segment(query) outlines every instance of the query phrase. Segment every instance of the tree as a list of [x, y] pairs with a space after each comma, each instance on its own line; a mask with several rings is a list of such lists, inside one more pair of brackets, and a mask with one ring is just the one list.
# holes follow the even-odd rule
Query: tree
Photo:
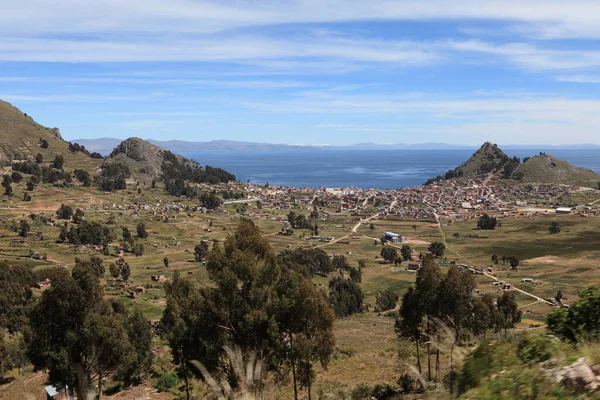
[[135, 255], [137, 257], [139, 257], [143, 255], [145, 251], [144, 245], [143, 244], [136, 241], [135, 245], [133, 246], [132, 251]]
[[520, 262], [518, 258], [514, 256], [509, 256], [508, 258], [507, 256], [507, 261], [508, 261], [510, 265], [513, 270], [517, 270], [520, 263]]
[[[416, 292], [426, 320], [425, 333], [431, 336], [437, 335], [439, 340], [438, 324], [433, 323], [433, 321], [441, 319], [443, 315], [442, 305], [440, 299], [440, 291], [443, 278], [440, 268], [435, 262], [434, 256], [430, 254], [426, 254], [422, 259], [422, 266], [417, 272], [415, 287]], [[427, 357], [428, 379], [432, 380], [431, 363], [431, 346], [429, 340], [426, 345]], [[436, 350], [435, 366], [436, 364], [436, 377], [439, 378], [440, 358], [440, 350], [438, 346]]]
[[411, 247], [407, 244], [404, 244], [401, 248], [401, 255], [404, 260], [410, 260], [412, 256], [412, 251]]
[[148, 233], [146, 230], [145, 224], [142, 222], [138, 224], [136, 229], [138, 238], [139, 238], [143, 239], [148, 237]]
[[70, 220], [74, 214], [72, 207], [67, 205], [62, 204], [60, 208], [56, 211], [57, 216], [59, 219]]
[[76, 178], [79, 182], [81, 182], [84, 187], [88, 187], [91, 186], [91, 178], [89, 172], [85, 170], [81, 169], [75, 169], [73, 172]]
[[376, 297], [376, 304], [375, 311], [382, 312], [380, 311], [385, 311], [394, 309], [398, 300], [398, 295], [392, 291], [386, 289], [386, 291], [378, 293]]
[[505, 291], [501, 297], [497, 301], [497, 306], [499, 314], [499, 322], [498, 329], [504, 329], [506, 336], [507, 329], [512, 328], [521, 321], [522, 311], [518, 309], [518, 304], [516, 301], [513, 293]]
[[49, 147], [49, 143], [46, 139], [40, 138], [39, 141], [40, 147], [42, 147], [44, 149], [48, 149]]
[[317, 360], [326, 366], [333, 348], [333, 336], [331, 332], [333, 317], [331, 309], [324, 297], [307, 277], [285, 266], [280, 266], [267, 241], [251, 221], [246, 220], [241, 222], [234, 234], [230, 235], [222, 246], [216, 248], [207, 256], [207, 270], [213, 286], [200, 288], [192, 281], [183, 279], [177, 274], [165, 286], [167, 297], [167, 306], [161, 320], [162, 329], [169, 344], [180, 375], [184, 379], [187, 394], [190, 370], [188, 366], [191, 360], [199, 360], [208, 371], [224, 375], [235, 389], [237, 379], [233, 375], [229, 365], [223, 363], [223, 346], [239, 346], [242, 352], [254, 354], [266, 368], [277, 368], [284, 363], [292, 367], [295, 382], [305, 386], [308, 392], [312, 383], [312, 364]]
[[215, 191], [209, 192], [211, 193], [203, 192], [200, 196], [200, 201], [202, 206], [206, 208], [211, 210], [216, 209], [222, 204], [222, 201], [220, 197], [218, 197]]
[[491, 257], [491, 262], [496, 265], [498, 265], [499, 258], [498, 257], [496, 254], [493, 254]]
[[115, 371], [131, 357], [132, 347], [128, 338], [123, 316], [115, 313], [109, 303], [103, 299], [103, 291], [97, 279], [92, 274], [82, 274], [77, 278], [65, 277], [53, 280], [52, 287], [45, 291], [31, 315], [31, 333], [28, 346], [28, 355], [36, 369], [46, 369], [49, 374], [49, 381], [58, 388], [75, 387], [78, 398], [87, 398], [88, 388], [95, 380], [98, 384], [98, 398], [102, 397], [102, 383], [104, 377]]
[[473, 303], [473, 320], [472, 318], [470, 329], [473, 334], [477, 336], [483, 336], [484, 340], [488, 330], [497, 328], [499, 321], [499, 314], [498, 309], [495, 304], [495, 300], [491, 295], [486, 293], [482, 296], [475, 297]]
[[30, 227], [29, 223], [25, 220], [21, 220], [19, 224], [18, 232], [19, 236], [24, 237], [22, 238], [27, 238], [28, 234], [30, 231]]
[[556, 234], [561, 232], [561, 229], [558, 223], [556, 222], [552, 222], [549, 228], [550, 235], [551, 234]]
[[200, 262], [207, 256], [209, 251], [209, 247], [207, 242], [202, 242], [194, 247], [194, 254], [195, 260], [196, 262]]
[[126, 282], [127, 282], [130, 276], [130, 268], [127, 262], [122, 258], [120, 258], [117, 262], [117, 267], [118, 265], [121, 275], [122, 279]]
[[83, 211], [81, 209], [77, 208], [73, 216], [73, 223], [74, 223], [78, 224], [82, 222], [85, 215]]
[[132, 237], [131, 233], [127, 227], [122, 227], [122, 237], [124, 242], [127, 242], [132, 239]]
[[497, 220], [496, 218], [484, 213], [478, 220], [477, 224], [477, 228], [479, 229], [486, 230], [492, 230], [496, 228], [497, 224]]
[[372, 223], [370, 223], [369, 226], [369, 228], [371, 232], [375, 229], [375, 225]]
[[37, 153], [36, 157], [35, 155], [35, 160], [37, 164], [41, 164], [43, 162], [44, 158], [42, 154], [41, 153]]
[[79, 258], [75, 258], [75, 267], [73, 271], [74, 276], [78, 273], [91, 273], [94, 277], [100, 278], [104, 276], [105, 272], [105, 268], [103, 264], [104, 260], [100, 257], [96, 256], [92, 256], [87, 260], [81, 259]]
[[5, 191], [5, 195], [12, 195], [13, 191], [12, 187], [11, 185], [13, 181], [10, 175], [3, 175], [2, 186], [4, 187]]
[[[456, 266], [450, 266], [446, 275], [440, 284], [439, 295], [439, 300], [441, 314], [442, 318], [448, 326], [454, 333], [450, 351], [450, 359], [451, 381], [454, 367], [454, 350], [455, 346], [459, 345], [464, 334], [468, 331], [473, 315], [473, 298], [472, 293], [476, 286], [473, 275], [469, 273], [461, 273]], [[452, 388], [452, 380], [450, 385]]]
[[399, 314], [399, 316], [396, 320], [395, 325], [395, 329], [399, 337], [402, 337], [415, 342], [418, 370], [420, 375], [422, 372], [420, 351], [420, 344], [422, 333], [423, 309], [421, 306], [419, 297], [412, 285], [403, 296]]
[[163, 259], [163, 261], [165, 268], [169, 268], [169, 258], [165, 256]]
[[329, 294], [328, 299], [338, 317], [346, 317], [362, 311], [363, 295], [361, 288], [358, 284], [350, 280], [344, 279], [340, 277], [336, 277], [329, 281]]
[[556, 295], [555, 298], [558, 303], [562, 303], [563, 295], [562, 296], [562, 292], [563, 291], [559, 290]]
[[334, 314], [325, 298], [315, 287], [311, 280], [292, 270], [284, 268], [281, 271], [281, 276], [276, 285], [277, 299], [274, 309], [274, 314], [283, 332], [285, 340], [281, 343], [283, 352], [279, 356], [291, 367], [295, 399], [298, 398], [298, 384], [306, 389], [309, 399], [311, 395], [311, 390], [313, 379], [313, 363], [318, 362], [326, 368], [334, 348], [334, 337], [332, 331]]
[[109, 272], [111, 276], [115, 279], [117, 279], [120, 275], [120, 270], [118, 266], [114, 263], [111, 263], [109, 267]]
[[133, 348], [133, 356], [128, 363], [123, 366], [119, 375], [123, 377], [125, 381], [140, 384], [145, 374], [149, 373], [152, 365], [153, 357], [152, 347], [153, 333], [150, 323], [144, 316], [141, 310], [136, 308], [132, 314], [127, 317], [126, 324], [127, 335]]
[[0, 261], [0, 311], [0, 332], [7, 331], [11, 336], [24, 330], [28, 322], [28, 314], [36, 299], [33, 294], [31, 287], [37, 281], [30, 267], [23, 265], [12, 265], [4, 261]]
[[22, 181], [23, 177], [19, 172], [13, 171], [15, 172], [12, 172], [10, 176], [11, 176], [12, 182], [18, 184]]
[[61, 155], [56, 155], [54, 160], [52, 164], [52, 167], [56, 169], [61, 170], [63, 169], [64, 161], [64, 157]]
[[392, 263], [398, 259], [398, 253], [396, 248], [389, 246], [383, 246], [380, 253], [381, 257], [387, 262]]
[[579, 299], [569, 308], [562, 307], [553, 310], [547, 315], [548, 326], [554, 333], [572, 342], [589, 341], [596, 341], [600, 336], [600, 305], [600, 287], [593, 286], [582, 290], [578, 294]]
[[443, 257], [445, 250], [446, 247], [444, 243], [438, 242], [433, 242], [428, 246], [428, 251], [436, 257], [440, 258]]

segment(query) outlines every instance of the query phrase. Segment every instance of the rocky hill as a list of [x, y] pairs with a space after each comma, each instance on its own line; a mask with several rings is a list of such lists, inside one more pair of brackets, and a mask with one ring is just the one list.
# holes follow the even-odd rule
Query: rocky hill
[[[118, 145], [102, 164], [102, 177], [110, 181], [128, 179], [133, 179], [148, 185], [153, 182], [163, 182], [170, 193], [175, 195], [188, 194], [188, 188], [187, 183], [216, 183], [234, 181], [235, 176], [219, 168], [213, 168], [209, 166], [202, 167], [196, 162], [166, 150], [140, 138], [129, 138]], [[108, 184], [105, 189], [112, 189]]]
[[58, 129], [45, 127], [34, 121], [32, 117], [6, 102], [0, 100], [0, 165], [6, 165], [18, 160], [33, 159], [38, 153], [43, 156], [44, 162], [52, 162], [56, 155], [63, 155], [65, 167], [69, 169], [83, 168], [91, 172], [95, 171], [101, 163], [101, 159], [93, 158], [82, 147], [76, 147], [63, 140]]
[[541, 154], [527, 160], [516, 168], [512, 175], [512, 178], [525, 182], [556, 183], [575, 184], [575, 183], [586, 184], [590, 184], [595, 187], [600, 180], [600, 176], [594, 172], [588, 169], [573, 166], [567, 162], [546, 154]]
[[511, 159], [495, 144], [486, 141], [469, 159], [454, 170], [457, 176], [475, 176], [497, 171], [501, 170]]
[[446, 179], [465, 177], [471, 177], [483, 175], [491, 173], [500, 173], [502, 177], [509, 177], [520, 161], [516, 158], [510, 158], [495, 144], [489, 142], [485, 142], [467, 161], [454, 169], [449, 171], [445, 174], [429, 180], [427, 184]]

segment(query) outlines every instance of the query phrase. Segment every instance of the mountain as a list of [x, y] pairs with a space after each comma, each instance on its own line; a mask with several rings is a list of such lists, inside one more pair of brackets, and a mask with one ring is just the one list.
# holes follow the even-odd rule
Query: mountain
[[475, 176], [495, 171], [498, 171], [504, 167], [511, 159], [495, 144], [486, 141], [469, 159], [454, 170], [456, 176]]
[[573, 166], [567, 162], [543, 153], [527, 160], [516, 168], [512, 174], [512, 178], [525, 182], [556, 183], [572, 184], [576, 183], [597, 185], [600, 180], [600, 176], [594, 172], [588, 169]]
[[119, 144], [105, 160], [102, 166], [102, 177], [105, 182], [104, 187], [108, 190], [119, 189], [121, 185], [114, 182], [130, 178], [148, 184], [154, 182], [164, 182], [168, 192], [177, 195], [186, 194], [187, 182], [204, 183], [216, 183], [234, 181], [235, 176], [222, 169], [208, 166], [202, 167], [196, 162], [171, 152], [140, 138], [129, 138]]
[[[205, 142], [196, 142], [177, 140], [162, 141], [156, 140], [147, 140], [147, 142], [171, 151], [194, 151], [241, 150], [316, 150], [320, 148], [313, 146], [305, 146], [281, 144], [263, 143], [247, 142], [223, 140], [216, 140]], [[107, 154], [118, 145], [122, 140], [114, 138], [100, 138], [98, 139], [76, 139], [75, 142], [80, 144], [91, 150]]]
[[51, 163], [57, 155], [63, 156], [65, 167], [69, 169], [83, 168], [92, 172], [96, 170], [101, 163], [101, 159], [93, 158], [83, 149], [71, 145], [62, 138], [58, 128], [48, 128], [39, 124], [30, 116], [8, 103], [0, 100], [0, 164], [9, 164], [16, 160], [33, 159], [38, 153], [42, 155], [45, 163]]

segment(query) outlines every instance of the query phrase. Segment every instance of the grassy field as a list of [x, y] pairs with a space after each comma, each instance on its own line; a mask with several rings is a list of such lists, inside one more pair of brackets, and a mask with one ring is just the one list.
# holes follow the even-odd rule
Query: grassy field
[[[258, 218], [250, 216], [259, 211], [254, 201], [243, 208], [235, 204], [226, 205], [223, 212], [206, 213], [181, 211], [180, 206], [196, 206], [192, 201], [168, 197], [159, 189], [143, 188], [141, 194], [134, 190], [110, 194], [76, 185], [69, 188], [41, 186], [33, 192], [33, 201], [21, 202], [24, 184], [14, 185], [16, 197], [0, 203], [0, 258], [42, 269], [52, 265], [73, 267], [75, 258], [100, 253], [98, 248], [55, 243], [64, 221], [55, 220], [53, 224], [33, 222], [31, 213], [56, 218], [55, 210], [62, 204], [83, 209], [86, 219], [107, 223], [112, 215], [115, 220], [116, 246], [121, 237], [121, 227], [126, 226], [135, 235], [137, 223], [144, 222], [150, 237], [139, 241], [145, 245], [145, 255], [138, 257], [126, 252], [125, 259], [131, 267], [131, 286], [145, 286], [145, 293], [133, 299], [110, 278], [105, 278], [108, 295], [122, 298], [129, 306], [140, 306], [148, 318], [159, 319], [165, 306], [163, 284], [151, 281], [151, 275], [165, 275], [168, 279], [176, 272], [205, 284], [210, 284], [206, 268], [194, 260], [193, 248], [202, 240], [225, 240], [242, 218], [250, 218], [258, 225], [275, 252], [309, 245], [309, 230], [295, 230], [293, 236], [277, 235], [290, 209], [261, 209], [269, 216]], [[361, 261], [365, 262], [362, 278], [365, 303], [374, 306], [377, 292], [392, 290], [401, 296], [415, 280], [415, 272], [405, 271], [405, 264], [398, 266], [384, 263], [380, 256], [382, 247], [377, 238], [387, 230], [408, 237], [408, 243], [416, 253], [425, 252], [432, 241], [445, 241], [447, 245], [446, 257], [457, 262], [488, 268], [492, 254], [518, 257], [521, 263], [515, 272], [501, 262], [494, 269], [494, 275], [542, 298], [553, 297], [560, 289], [569, 303], [575, 300], [577, 291], [583, 287], [600, 283], [600, 239], [600, 218], [550, 214], [498, 216], [502, 226], [490, 231], [476, 230], [476, 219], [443, 220], [440, 227], [430, 222], [403, 221], [392, 218], [378, 219], [362, 224], [358, 230], [360, 236], [354, 239], [350, 234], [357, 217], [347, 213], [332, 215], [324, 221], [318, 221], [320, 235], [338, 238], [350, 235], [346, 240], [332, 244], [313, 242], [330, 255], [344, 255], [354, 267]], [[414, 365], [414, 355], [409, 351], [399, 360], [397, 353], [399, 348], [393, 319], [370, 312], [335, 321], [336, 351], [328, 370], [319, 370], [315, 391], [334, 398], [336, 393], [350, 390], [358, 383], [395, 383], [401, 366]], [[525, 294], [516, 293], [516, 298], [524, 313], [520, 329], [545, 325], [545, 316], [552, 307], [537, 302]], [[491, 285], [492, 279], [484, 276], [476, 276], [480, 291], [501, 295], [502, 289]], [[28, 220], [32, 228], [27, 240], [19, 237], [12, 227], [22, 219]], [[271, 398], [289, 398], [291, 387], [285, 381], [283, 385], [273, 385]], [[551, 235], [548, 230], [551, 222], [558, 222], [562, 230], [559, 234]], [[541, 281], [539, 285], [520, 282], [526, 277]], [[327, 286], [327, 278], [315, 277], [315, 283]], [[107, 265], [116, 260], [115, 256], [104, 257]], [[305, 207], [292, 210], [307, 213]], [[163, 263], [165, 256], [169, 261], [168, 269]], [[39, 253], [40, 260], [30, 257]], [[155, 212], [157, 205], [163, 212]]]

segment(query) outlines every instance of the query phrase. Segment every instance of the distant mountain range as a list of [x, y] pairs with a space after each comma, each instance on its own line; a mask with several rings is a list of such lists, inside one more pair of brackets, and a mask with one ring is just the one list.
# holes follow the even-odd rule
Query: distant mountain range
[[[455, 145], [443, 143], [429, 143], [411, 144], [401, 143], [381, 144], [368, 142], [349, 145], [299, 145], [220, 140], [202, 142], [174, 140], [165, 141], [153, 140], [146, 141], [168, 150], [177, 152], [186, 151], [212, 151], [235, 150], [240, 151], [263, 150], [455, 150], [478, 149], [479, 145]], [[117, 138], [99, 138], [97, 139], [76, 139], [71, 141], [85, 146], [88, 150], [108, 154], [123, 141]], [[569, 145], [502, 145], [504, 149], [558, 149], [579, 149], [600, 148], [600, 145], [589, 144]]]

